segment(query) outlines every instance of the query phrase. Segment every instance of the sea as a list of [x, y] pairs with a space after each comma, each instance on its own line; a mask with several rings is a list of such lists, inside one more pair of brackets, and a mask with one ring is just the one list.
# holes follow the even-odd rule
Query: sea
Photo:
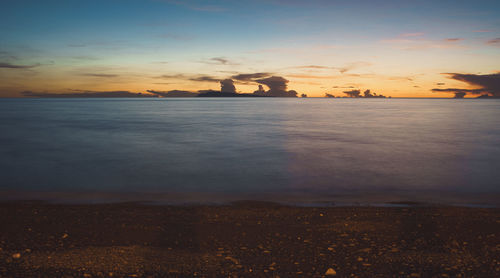
[[199, 203], [218, 204], [245, 200], [278, 202], [309, 206], [324, 205], [431, 205], [500, 206], [500, 100], [487, 99], [395, 99], [295, 98], [111, 98], [107, 99], [97, 98], [20, 98], [16, 99], [0, 99], [0, 201], [29, 200], [60, 202], [137, 202], [186, 204]]

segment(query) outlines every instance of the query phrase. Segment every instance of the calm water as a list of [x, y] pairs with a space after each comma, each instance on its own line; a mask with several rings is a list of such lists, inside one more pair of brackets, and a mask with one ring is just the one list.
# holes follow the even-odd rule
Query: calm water
[[33, 198], [42, 198], [51, 192], [81, 194], [98, 193], [128, 194], [144, 199], [160, 196], [226, 196], [293, 196], [297, 198], [324, 200], [348, 196], [352, 202], [363, 197], [405, 195], [407, 200], [455, 202], [460, 199], [491, 202], [492, 196], [500, 196], [500, 100], [362, 99], [2, 99], [0, 103], [0, 190], [3, 198], [21, 198], [19, 194]]

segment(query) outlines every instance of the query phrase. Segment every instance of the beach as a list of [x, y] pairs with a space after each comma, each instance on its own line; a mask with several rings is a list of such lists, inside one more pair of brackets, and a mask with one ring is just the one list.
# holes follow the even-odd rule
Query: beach
[[94, 204], [62, 204], [17, 201], [0, 203], [0, 277], [252, 277], [473, 277], [500, 277], [500, 238], [500, 210], [496, 208], [480, 208], [402, 204], [391, 207], [358, 206], [342, 207], [308, 207], [290, 206], [267, 202], [243, 201], [225, 205], [152, 205], [137, 203]]

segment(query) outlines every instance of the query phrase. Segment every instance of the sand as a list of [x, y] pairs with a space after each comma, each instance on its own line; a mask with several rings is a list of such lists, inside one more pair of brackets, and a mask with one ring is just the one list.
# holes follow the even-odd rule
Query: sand
[[134, 203], [82, 205], [13, 202], [0, 204], [0, 277], [260, 277], [500, 277], [500, 209], [435, 206], [391, 207], [298, 207], [259, 202], [240, 202], [230, 205], [208, 206], [157, 206]]

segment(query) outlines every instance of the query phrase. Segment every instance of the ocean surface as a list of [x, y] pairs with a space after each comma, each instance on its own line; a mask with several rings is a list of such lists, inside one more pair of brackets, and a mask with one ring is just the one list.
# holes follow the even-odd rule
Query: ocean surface
[[500, 100], [408, 99], [327, 99], [209, 98], [171, 99], [0, 99], [0, 199], [113, 201], [196, 202], [255, 199], [301, 203], [408, 203], [417, 202], [478, 205], [498, 205], [500, 198]]

